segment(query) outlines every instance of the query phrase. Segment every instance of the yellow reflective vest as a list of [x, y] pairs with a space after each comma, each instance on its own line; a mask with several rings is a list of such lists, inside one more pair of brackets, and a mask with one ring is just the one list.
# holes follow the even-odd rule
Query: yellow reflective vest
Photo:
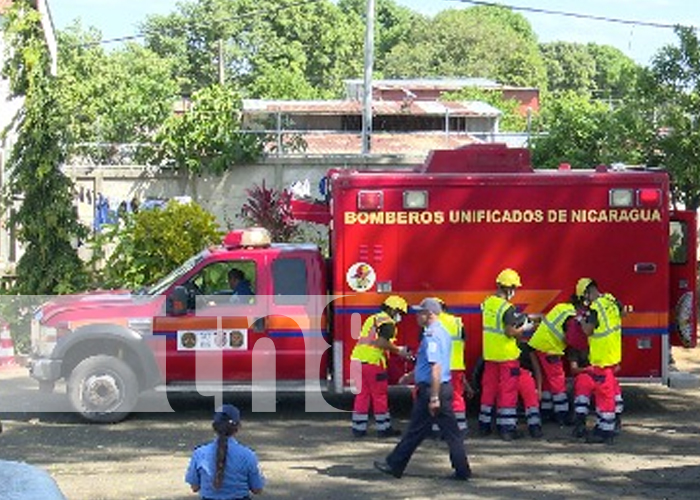
[[576, 315], [576, 309], [571, 303], [559, 303], [544, 317], [528, 343], [531, 347], [541, 352], [554, 355], [563, 355], [566, 347], [564, 326], [567, 319]]
[[[376, 346], [375, 343], [378, 337], [378, 332], [381, 325], [388, 323], [395, 324], [394, 319], [384, 312], [380, 312], [369, 317], [364, 323], [360, 335], [351, 355], [351, 359], [370, 364], [387, 367], [387, 354], [385, 350]], [[397, 329], [395, 329], [393, 340], [397, 334]]]
[[464, 353], [465, 355], [465, 344], [463, 324], [461, 318], [443, 311], [438, 317], [438, 319], [450, 335], [452, 340], [451, 349], [451, 357], [450, 370], [465, 370]]
[[506, 335], [504, 321], [504, 314], [513, 305], [503, 298], [494, 295], [487, 298], [482, 305], [483, 349], [483, 359], [486, 361], [494, 361], [499, 362], [515, 360], [519, 358], [521, 352], [517, 344], [517, 340]]
[[617, 301], [611, 294], [607, 293], [598, 297], [591, 305], [591, 309], [597, 312], [598, 325], [589, 339], [589, 357], [591, 365], [599, 367], [607, 367], [619, 364], [621, 360], [621, 316]]

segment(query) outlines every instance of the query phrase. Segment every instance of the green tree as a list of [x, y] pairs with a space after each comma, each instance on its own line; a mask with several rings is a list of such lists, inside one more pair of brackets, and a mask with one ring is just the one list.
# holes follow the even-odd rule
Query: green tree
[[257, 134], [241, 132], [241, 102], [239, 94], [232, 88], [214, 85], [196, 92], [192, 97], [191, 108], [180, 115], [173, 115], [167, 119], [156, 137], [157, 144], [156, 161], [180, 169], [195, 173], [207, 172], [221, 174], [235, 164], [254, 162], [262, 155], [266, 138]]
[[589, 43], [585, 44], [559, 41], [540, 45], [547, 70], [547, 89], [552, 92], [571, 91], [591, 95], [596, 98], [601, 98], [617, 100], [627, 98], [636, 86], [636, 78], [639, 67], [634, 61], [612, 46]]
[[690, 209], [697, 209], [700, 205], [700, 127], [700, 42], [694, 30], [689, 28], [677, 27], [675, 32], [679, 39], [679, 46], [669, 45], [661, 49], [653, 59], [652, 64], [641, 85], [644, 99], [652, 106], [656, 118], [654, 122], [655, 132], [653, 150], [656, 154], [653, 160], [657, 161], [671, 173], [673, 189], [676, 201], [682, 202]]
[[[68, 132], [73, 148], [78, 144], [91, 143], [121, 144], [126, 143], [150, 143], [157, 129], [173, 112], [173, 103], [178, 91], [177, 82], [171, 77], [173, 59], [162, 58], [151, 51], [135, 43], [130, 43], [121, 49], [106, 53], [100, 45], [101, 35], [95, 30], [84, 31], [79, 24], [75, 24], [59, 34], [59, 55], [61, 66], [59, 75], [60, 103], [69, 118]], [[99, 148], [95, 151], [91, 151], [93, 159], [103, 153], [103, 161], [110, 161], [110, 148]]]
[[645, 160], [644, 126], [638, 115], [629, 108], [613, 108], [606, 102], [591, 99], [587, 96], [573, 91], [568, 91], [550, 99], [543, 109], [537, 124], [542, 134], [532, 141], [533, 164], [542, 167], [553, 168], [562, 163], [568, 163], [575, 168], [590, 168], [600, 164], [610, 164], [614, 163], [637, 164]]
[[87, 283], [87, 274], [75, 248], [78, 241], [86, 236], [87, 229], [80, 224], [73, 203], [73, 183], [60, 171], [67, 155], [66, 118], [60, 106], [55, 78], [50, 75], [50, 58], [44, 39], [39, 13], [25, 0], [13, 2], [7, 16], [5, 31], [7, 49], [3, 75], [9, 79], [12, 97], [24, 96], [24, 105], [14, 120], [17, 131], [17, 137], [8, 161], [9, 178], [4, 193], [9, 204], [18, 199], [22, 202], [8, 223], [16, 227], [18, 239], [25, 247], [16, 269], [17, 279], [16, 292], [22, 294], [59, 294], [83, 289]]
[[596, 67], [596, 62], [585, 45], [577, 43], [559, 41], [540, 45], [547, 71], [547, 89], [552, 92], [572, 91], [584, 94], [590, 94], [595, 87]]
[[[174, 70], [184, 94], [188, 94], [219, 81], [218, 67], [220, 52], [222, 53], [226, 80], [251, 91], [252, 97], [269, 98], [287, 98], [308, 97], [310, 87], [316, 98], [338, 97], [343, 92], [343, 79], [357, 76], [362, 68], [362, 31], [356, 16], [349, 16], [330, 0], [303, 3], [293, 0], [200, 0], [179, 4], [177, 13], [166, 16], [150, 16], [143, 26], [147, 46], [163, 57], [174, 57], [177, 61]], [[289, 87], [282, 87], [279, 82], [271, 86], [271, 80], [276, 70], [283, 75], [282, 81], [290, 82]], [[301, 74], [306, 84], [301, 83]]]
[[164, 209], [144, 210], [127, 217], [123, 224], [113, 228], [108, 238], [117, 242], [117, 246], [110, 256], [104, 269], [104, 284], [111, 287], [136, 289], [144, 285], [154, 283], [195, 254], [210, 245], [219, 243], [222, 236], [214, 216], [195, 203], [179, 203], [171, 200]]
[[[425, 27], [429, 21], [428, 18], [406, 7], [398, 5], [394, 0], [378, 0], [375, 5], [375, 38], [374, 69], [378, 75], [383, 74], [387, 56], [396, 45], [410, 41], [410, 34], [420, 26]], [[340, 0], [337, 5], [347, 14], [354, 17], [354, 24], [358, 26], [358, 30], [364, 30], [367, 0]]]
[[451, 9], [440, 12], [425, 26], [419, 25], [411, 34], [408, 40], [397, 44], [389, 54], [384, 72], [387, 77], [487, 77], [506, 84], [543, 88], [546, 82], [544, 64], [533, 33], [524, 17], [500, 6], [481, 6], [467, 9]]

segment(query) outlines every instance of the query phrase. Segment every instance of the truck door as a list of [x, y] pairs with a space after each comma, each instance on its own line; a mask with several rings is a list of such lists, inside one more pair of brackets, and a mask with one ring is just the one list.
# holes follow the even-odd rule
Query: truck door
[[697, 235], [696, 217], [693, 211], [677, 211], [671, 213], [670, 222], [669, 256], [670, 260], [670, 295], [669, 319], [671, 344], [675, 346], [695, 347], [696, 343], [697, 309], [696, 284], [697, 274], [697, 251], [696, 247]]
[[319, 284], [322, 280], [321, 271], [307, 252], [284, 251], [274, 257], [270, 266], [272, 281], [270, 312], [267, 325], [270, 339], [274, 342], [276, 354], [278, 380], [305, 380], [306, 374], [307, 351], [319, 355], [308, 360], [314, 363], [313, 368], [322, 363], [321, 355], [327, 346], [323, 337], [325, 327], [322, 315], [323, 308], [322, 297], [319, 293]]
[[215, 382], [250, 381], [252, 372], [252, 350], [258, 338], [266, 336], [264, 317], [266, 310], [266, 297], [259, 297], [257, 290], [266, 278], [265, 260], [260, 254], [260, 258], [222, 259], [211, 261], [188, 277], [182, 285], [190, 291], [191, 301], [186, 314], [175, 316], [167, 315], [154, 319], [154, 334], [167, 337], [167, 356], [166, 377], [168, 382]]

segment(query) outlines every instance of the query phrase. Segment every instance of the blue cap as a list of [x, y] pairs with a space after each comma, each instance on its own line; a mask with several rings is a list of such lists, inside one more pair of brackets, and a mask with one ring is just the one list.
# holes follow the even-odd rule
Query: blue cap
[[437, 298], [430, 297], [422, 300], [420, 304], [412, 307], [413, 311], [417, 312], [421, 312], [426, 311], [437, 315], [442, 312], [442, 306]]
[[213, 421], [216, 423], [229, 423], [236, 424], [240, 422], [240, 413], [239, 409], [232, 405], [228, 404], [224, 404], [215, 412]]

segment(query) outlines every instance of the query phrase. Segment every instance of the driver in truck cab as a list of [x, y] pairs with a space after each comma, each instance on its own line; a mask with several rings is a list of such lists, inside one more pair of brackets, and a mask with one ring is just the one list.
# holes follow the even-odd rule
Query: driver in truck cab
[[247, 303], [254, 294], [250, 281], [246, 278], [244, 273], [239, 269], [233, 268], [228, 271], [228, 280], [232, 291], [231, 302], [234, 303]]

